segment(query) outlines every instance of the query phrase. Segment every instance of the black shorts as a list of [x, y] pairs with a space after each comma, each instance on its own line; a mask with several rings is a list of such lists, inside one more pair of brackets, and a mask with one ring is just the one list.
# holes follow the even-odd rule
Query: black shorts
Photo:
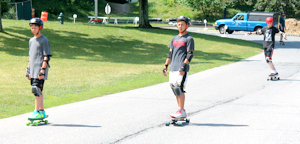
[[265, 58], [269, 57], [272, 61], [272, 57], [274, 49], [274, 48], [264, 48], [264, 49]]
[[38, 86], [41, 90], [42, 91], [43, 91], [44, 81], [45, 80], [42, 80], [31, 78], [31, 85], [32, 85], [34, 81], [38, 82]]

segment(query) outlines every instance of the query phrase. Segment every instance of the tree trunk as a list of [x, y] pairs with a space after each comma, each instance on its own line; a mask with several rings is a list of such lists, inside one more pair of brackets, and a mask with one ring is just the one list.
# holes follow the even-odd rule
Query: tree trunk
[[2, 10], [2, 7], [1, 6], [2, 0], [0, 0], [0, 32], [4, 32], [3, 28], [2, 27], [2, 21], [1, 17], [2, 13], [1, 14]]
[[152, 27], [149, 22], [148, 15], [148, 0], [139, 0], [139, 27], [142, 28], [147, 28]]

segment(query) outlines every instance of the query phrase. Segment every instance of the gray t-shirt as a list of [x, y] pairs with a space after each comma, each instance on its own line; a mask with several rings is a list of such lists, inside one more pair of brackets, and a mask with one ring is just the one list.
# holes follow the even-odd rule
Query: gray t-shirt
[[[31, 78], [38, 78], [38, 75], [41, 69], [44, 57], [44, 55], [46, 55], [51, 56], [50, 45], [50, 44], [47, 38], [43, 35], [37, 38], [33, 37], [29, 40], [29, 60], [30, 74]], [[49, 65], [47, 65], [47, 67], [45, 71], [45, 75], [44, 80], [47, 80]]]
[[[170, 71], [178, 71], [180, 68], [182, 64], [186, 58], [187, 54], [187, 50], [194, 50], [194, 41], [191, 35], [187, 34], [183, 36], [177, 35], [173, 37], [170, 43], [169, 48], [172, 49], [171, 64]], [[186, 69], [186, 72], [189, 72], [189, 64]]]

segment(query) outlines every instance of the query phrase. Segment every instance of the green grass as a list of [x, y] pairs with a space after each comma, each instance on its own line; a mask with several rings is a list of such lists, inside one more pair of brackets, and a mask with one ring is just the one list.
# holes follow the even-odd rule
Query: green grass
[[[105, 95], [152, 85], [168, 81], [168, 77], [162, 76], [162, 71], [166, 57], [169, 51], [168, 46], [172, 37], [178, 34], [176, 30], [148, 29], [134, 28], [134, 24], [106, 25], [89, 25], [85, 23], [66, 23], [62, 26], [57, 22], [46, 22], [42, 32], [50, 42], [53, 56], [50, 62], [51, 66], [48, 79], [45, 83], [44, 92], [45, 97], [44, 102], [46, 108], [88, 99]], [[30, 83], [25, 76], [28, 59], [28, 41], [32, 36], [28, 25], [28, 21], [19, 21], [3, 19], [3, 25], [6, 33], [0, 33], [0, 77], [1, 81], [0, 90], [0, 118], [8, 117], [32, 111], [34, 108], [34, 97], [30, 89]], [[191, 63], [191, 74], [215, 67], [235, 62], [249, 57], [262, 52], [260, 44], [239, 40], [235, 40], [213, 36], [191, 33], [195, 41], [195, 49], [193, 61]]]

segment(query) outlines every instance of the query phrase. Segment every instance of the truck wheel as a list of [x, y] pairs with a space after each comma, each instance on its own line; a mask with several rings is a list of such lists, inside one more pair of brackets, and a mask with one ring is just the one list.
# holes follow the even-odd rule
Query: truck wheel
[[234, 31], [233, 30], [229, 30], [228, 33], [228, 34], [232, 34]]
[[260, 27], [256, 27], [255, 30], [257, 32], [261, 31], [263, 29]]
[[225, 26], [223, 25], [219, 27], [219, 30], [220, 34], [224, 34], [225, 28]]

